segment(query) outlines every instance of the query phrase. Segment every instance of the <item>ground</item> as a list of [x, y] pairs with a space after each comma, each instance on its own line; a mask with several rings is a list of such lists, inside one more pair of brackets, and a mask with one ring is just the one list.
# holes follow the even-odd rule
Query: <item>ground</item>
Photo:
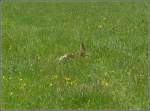
[[[4, 109], [84, 109], [147, 109], [148, 105], [148, 60], [148, 7], [146, 2], [133, 3], [119, 2], [80, 3], [65, 3], [35, 2], [29, 3], [21, 2], [8, 3], [4, 2], [2, 6], [3, 10], [2, 28], [3, 28], [2, 44], [3, 48], [3, 62], [2, 60], [3, 68], [2, 83], [3, 90], [2, 103], [1, 107]], [[85, 43], [86, 49], [89, 56], [76, 58], [68, 61], [64, 64], [57, 64], [56, 59], [68, 52], [75, 53], [79, 51], [80, 43], [82, 39]]]

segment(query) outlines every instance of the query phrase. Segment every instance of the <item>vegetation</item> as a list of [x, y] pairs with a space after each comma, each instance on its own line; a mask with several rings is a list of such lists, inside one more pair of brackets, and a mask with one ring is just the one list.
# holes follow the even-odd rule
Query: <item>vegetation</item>
[[[64, 3], [36, 2], [28, 3], [22, 2], [5, 3], [3, 5], [3, 38], [2, 36], [3, 42], [3, 87], [2, 108], [5, 109], [147, 109], [148, 107], [148, 57], [148, 9], [146, 2], [136, 3], [115, 2], [107, 3], [102, 2], [96, 3]], [[86, 50], [89, 56], [72, 59], [63, 64], [58, 64], [55, 60], [66, 53], [79, 52], [81, 39], [84, 41]]]

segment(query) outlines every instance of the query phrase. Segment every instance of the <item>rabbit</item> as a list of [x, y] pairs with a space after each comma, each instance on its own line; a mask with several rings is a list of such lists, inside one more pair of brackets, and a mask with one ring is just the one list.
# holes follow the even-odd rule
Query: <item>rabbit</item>
[[85, 45], [84, 45], [83, 41], [81, 41], [80, 46], [80, 48], [79, 53], [67, 53], [62, 56], [61, 55], [58, 59], [58, 63], [63, 63], [67, 61], [68, 60], [78, 57], [83, 57], [87, 56], [86, 53]]

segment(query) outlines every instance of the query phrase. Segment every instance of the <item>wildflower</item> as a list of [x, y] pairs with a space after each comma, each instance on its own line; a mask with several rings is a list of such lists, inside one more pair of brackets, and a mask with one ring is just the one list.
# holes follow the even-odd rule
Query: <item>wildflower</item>
[[25, 83], [21, 83], [20, 89], [24, 89], [25, 88], [27, 84]]
[[51, 84], [50, 82], [50, 86], [53, 86], [52, 82]]
[[69, 78], [63, 78], [66, 80], [66, 84], [72, 86], [76, 86], [77, 85], [77, 81], [76, 80], [72, 80]]
[[70, 82], [70, 85], [73, 85], [74, 83], [75, 82]]
[[10, 92], [11, 97], [13, 94], [13, 92]]
[[71, 78], [65, 77], [64, 79], [67, 81], [71, 80]]
[[58, 78], [58, 75], [53, 75], [52, 78], [53, 80]]
[[99, 24], [98, 29], [101, 29], [102, 27], [102, 25], [100, 25]]
[[21, 78], [18, 80], [22, 81], [24, 79]]
[[107, 81], [106, 80], [102, 80], [101, 83], [102, 86], [107, 87], [109, 85]]
[[77, 85], [76, 80], [72, 81], [70, 81], [70, 85]]
[[105, 86], [108, 86], [108, 83], [106, 81]]
[[141, 77], [144, 77], [144, 75], [142, 74], [138, 75]]

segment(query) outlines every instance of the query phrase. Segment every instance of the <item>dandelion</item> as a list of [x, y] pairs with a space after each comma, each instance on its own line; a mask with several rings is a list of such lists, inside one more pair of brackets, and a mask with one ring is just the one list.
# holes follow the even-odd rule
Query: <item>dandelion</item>
[[70, 85], [74, 85], [75, 83], [75, 81], [71, 81], [70, 84]]
[[103, 26], [102, 25], [98, 25], [97, 30], [101, 30]]
[[18, 80], [22, 81], [24, 79], [21, 78]]
[[101, 83], [102, 86], [107, 87], [109, 85], [107, 81], [106, 80], [102, 80]]
[[51, 88], [53, 85], [51, 82], [50, 84]]
[[108, 83], [106, 81], [105, 86], [108, 86]]
[[13, 92], [10, 92], [11, 97], [13, 94]]

